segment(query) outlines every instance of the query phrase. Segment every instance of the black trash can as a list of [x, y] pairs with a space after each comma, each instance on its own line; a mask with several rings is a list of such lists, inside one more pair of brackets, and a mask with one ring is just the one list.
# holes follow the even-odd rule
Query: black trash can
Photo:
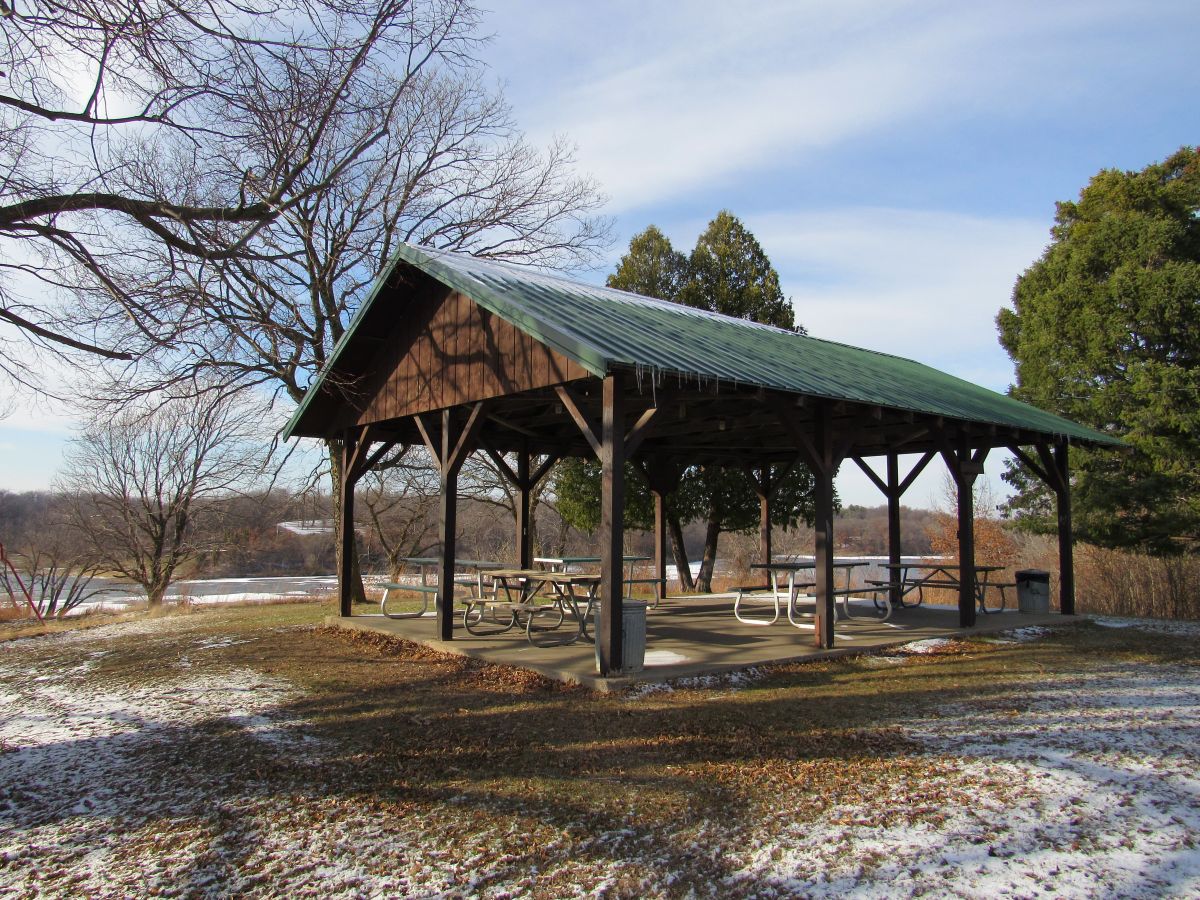
[[1050, 573], [1044, 570], [1032, 569], [1016, 571], [1016, 580], [1018, 599], [1018, 609], [1020, 613], [1039, 614], [1046, 614], [1050, 612], [1049, 599], [1049, 585]]

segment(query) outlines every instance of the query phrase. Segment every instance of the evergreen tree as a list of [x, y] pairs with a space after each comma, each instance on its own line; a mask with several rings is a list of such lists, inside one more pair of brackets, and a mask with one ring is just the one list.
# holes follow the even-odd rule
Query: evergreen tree
[[793, 307], [781, 291], [778, 275], [756, 239], [735, 216], [723, 209], [709, 224], [698, 240], [688, 260], [687, 277], [677, 296], [678, 301], [687, 305], [783, 328], [804, 331], [795, 327]]
[[[1185, 147], [1163, 162], [1137, 172], [1105, 170], [1093, 177], [1076, 202], [1058, 203], [1052, 243], [1016, 283], [1012, 310], [1001, 310], [997, 319], [1001, 342], [1017, 366], [1012, 396], [1127, 439], [1133, 452], [1073, 450], [1073, 511], [1078, 535], [1106, 546], [1132, 546], [1163, 553], [1195, 548], [1200, 540], [1200, 151]], [[1034, 529], [1049, 525], [1052, 506], [1045, 490], [1031, 474], [1014, 465], [1006, 477], [1018, 490], [1007, 510]]]
[[[629, 250], [607, 281], [608, 286], [797, 331], [792, 307], [780, 288], [778, 276], [756, 239], [734, 215], [723, 210], [707, 227], [689, 258], [675, 250], [659, 229], [652, 225], [632, 239]], [[760, 508], [749, 473], [743, 468], [694, 466], [685, 471], [679, 488], [667, 498], [668, 527], [683, 589], [709, 592], [720, 533], [757, 528]], [[599, 521], [600, 466], [589, 460], [563, 463], [558, 478], [559, 509], [571, 524], [591, 532]], [[773, 524], [791, 528], [801, 519], [811, 520], [812, 476], [804, 466], [797, 466], [782, 480], [772, 504]], [[631, 466], [626, 469], [627, 491], [626, 527], [650, 528], [653, 511], [644, 478]], [[706, 521], [705, 545], [698, 579], [693, 584], [682, 538], [682, 523], [701, 517]]]

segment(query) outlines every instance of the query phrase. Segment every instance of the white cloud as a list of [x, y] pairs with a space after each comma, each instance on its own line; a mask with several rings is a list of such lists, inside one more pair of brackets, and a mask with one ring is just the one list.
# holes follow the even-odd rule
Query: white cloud
[[1021, 219], [998, 219], [928, 210], [857, 208], [794, 213], [771, 213], [747, 216], [747, 223], [771, 258], [796, 309], [798, 319], [814, 336], [910, 357], [1001, 391], [1012, 378], [1011, 364], [997, 341], [994, 319], [999, 307], [1008, 305], [1015, 278], [1040, 255], [1047, 241], [1045, 222]]
[[537, 137], [564, 132], [579, 144], [581, 168], [596, 175], [612, 196], [611, 213], [641, 208], [758, 170], [796, 168], [809, 155], [870, 138], [896, 123], [944, 122], [955, 117], [998, 113], [1076, 91], [1070, 62], [1085, 48], [1064, 38], [1113, 19], [1120, 7], [1100, 4], [1006, 5], [1003, 10], [959, 4], [806, 3], [590, 6], [591, 13], [568, 4], [532, 11], [519, 5], [498, 23], [520, 31], [523, 15], [536, 17], [542, 28], [522, 37], [526, 51], [553, 50], [537, 82], [524, 85], [517, 75], [516, 93], [522, 98], [521, 118]]

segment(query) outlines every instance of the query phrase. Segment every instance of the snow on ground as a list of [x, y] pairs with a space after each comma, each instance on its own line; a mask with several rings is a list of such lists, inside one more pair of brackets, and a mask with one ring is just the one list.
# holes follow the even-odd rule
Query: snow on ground
[[[299, 691], [281, 679], [222, 663], [220, 651], [254, 635], [191, 633], [177, 620], [143, 620], [4, 645], [0, 652], [0, 896], [254, 895], [259, 896], [526, 896], [538, 893], [538, 869], [502, 850], [529, 840], [518, 818], [479, 817], [468, 796], [447, 798], [416, 815], [313, 780], [338, 749], [316, 741], [294, 709]], [[941, 795], [919, 794], [897, 776], [813, 821], [793, 811], [784, 792], [765, 813], [680, 828], [679, 833], [643, 833], [631, 827], [591, 834], [568, 850], [547, 842], [543, 873], [557, 872], [555, 884], [598, 884], [627, 872], [644, 881], [643, 895], [666, 894], [673, 879], [663, 848], [694, 844], [699, 858], [724, 857], [733, 873], [711, 885], [712, 895], [770, 897], [1012, 896], [1109, 897], [1200, 896], [1200, 666], [1091, 660], [1085, 670], [1046, 681], [997, 685], [995, 692], [906, 721], [905, 730], [954, 782]], [[161, 642], [173, 665], [150, 681], [90, 678], [120, 637]], [[757, 672], [682, 680], [673, 687], [744, 690], [764, 676]], [[254, 776], [255, 752], [295, 775]], [[630, 700], [671, 689], [659, 686], [631, 693]]]
[[935, 716], [913, 722], [909, 731], [933, 755], [954, 760], [961, 777], [978, 786], [968, 804], [949, 804], [929, 812], [920, 823], [875, 826], [870, 808], [903, 802], [903, 789], [833, 812], [821, 823], [784, 824], [773, 833], [758, 836], [765, 842], [729, 884], [754, 882], [760, 896], [890, 897], [926, 893], [942, 896], [1200, 897], [1200, 687], [1200, 670], [1193, 666], [1115, 663], [1039, 686], [1014, 686], [970, 704], [943, 707]]
[[[113, 639], [162, 634], [165, 620], [149, 619], [6, 643], [0, 653], [0, 894], [67, 893], [137, 894], [157, 883], [154, 869], [170, 869], [169, 863], [132, 859], [129, 848], [196, 814], [196, 806], [221, 806], [221, 798], [197, 793], [196, 760], [187, 758], [202, 728], [226, 729], [270, 748], [304, 758], [312, 754], [317, 743], [303, 733], [303, 723], [279, 711], [296, 694], [287, 683], [241, 667], [216, 666], [191, 671], [186, 654], [179, 654], [178, 675], [131, 684], [99, 683], [90, 675]], [[221, 645], [219, 639], [200, 639], [190, 643], [199, 652]], [[48, 647], [70, 652], [57, 656], [45, 652]], [[186, 856], [186, 839], [178, 852]], [[177, 620], [165, 627], [178, 630]]]
[[1175, 636], [1200, 638], [1200, 621], [1135, 618], [1123, 618], [1104, 616], [1090, 616], [1091, 620], [1099, 626], [1113, 628], [1134, 628], [1145, 631]]

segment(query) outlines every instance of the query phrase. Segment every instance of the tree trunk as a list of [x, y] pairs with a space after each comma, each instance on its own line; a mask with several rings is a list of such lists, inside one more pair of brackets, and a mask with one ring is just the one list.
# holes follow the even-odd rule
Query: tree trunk
[[700, 569], [696, 584], [696, 592], [701, 593], [711, 593], [712, 576], [716, 558], [719, 536], [721, 532], [721, 520], [714, 512], [710, 512], [707, 522], [704, 550]]
[[165, 594], [169, 586], [169, 580], [165, 579], [160, 579], [148, 585], [145, 585], [147, 596], [147, 604], [150, 609], [156, 609], [163, 606]]
[[[336, 560], [335, 571], [341, 571], [341, 559], [342, 555], [341, 542], [336, 537], [340, 535], [343, 510], [340, 499], [343, 474], [342, 467], [342, 442], [337, 440], [327, 440], [326, 444], [330, 462], [332, 489], [332, 502], [334, 517], [333, 533], [335, 541]], [[359, 555], [355, 553], [350, 563], [352, 603], [365, 603], [366, 599], [361, 572]]]
[[695, 583], [692, 576], [684, 542], [681, 524], [678, 515], [671, 511], [668, 505], [667, 517], [668, 531], [682, 592], [693, 592], [695, 588]]

